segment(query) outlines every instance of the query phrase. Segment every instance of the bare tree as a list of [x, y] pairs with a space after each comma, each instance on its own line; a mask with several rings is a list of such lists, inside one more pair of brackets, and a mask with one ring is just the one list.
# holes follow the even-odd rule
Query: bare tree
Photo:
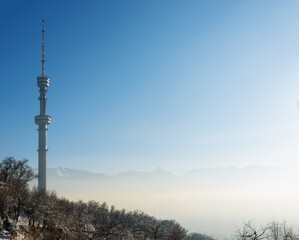
[[240, 231], [240, 229], [237, 230], [237, 238], [241, 240], [260, 240], [264, 239], [271, 240], [297, 240], [299, 239], [299, 235], [294, 232], [292, 228], [287, 226], [286, 222], [280, 223], [273, 221], [273, 222], [264, 226], [261, 226], [258, 228], [255, 227], [252, 222], [247, 222]]
[[0, 165], [0, 181], [3, 187], [0, 188], [0, 216], [2, 220], [4, 229], [10, 230], [11, 223], [10, 219], [14, 219], [12, 220], [17, 223], [22, 210], [25, 206], [29, 195], [29, 191], [27, 183], [32, 179], [37, 178], [30, 166], [28, 166], [28, 160], [26, 159], [17, 161], [13, 157], [9, 157], [4, 159]]
[[269, 232], [270, 228], [267, 224], [267, 226], [261, 226], [260, 228], [256, 228], [251, 221], [248, 221], [248, 222], [244, 224], [243, 229], [238, 229], [237, 232], [237, 238], [241, 240], [260, 240], [269, 238]]
[[23, 185], [26, 184], [33, 179], [37, 177], [37, 175], [35, 174], [30, 166], [28, 166], [28, 159], [20, 160], [16, 160], [12, 157], [6, 157], [0, 164], [0, 182], [2, 182], [8, 184], [19, 184]]

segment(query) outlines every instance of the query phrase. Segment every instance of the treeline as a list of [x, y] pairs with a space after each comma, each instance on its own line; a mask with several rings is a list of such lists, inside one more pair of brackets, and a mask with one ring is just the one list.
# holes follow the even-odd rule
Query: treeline
[[28, 165], [28, 160], [24, 160], [18, 161], [11, 157], [4, 159], [0, 165], [0, 232], [8, 231], [12, 239], [18, 235], [25, 239], [34, 239], [65, 240], [69, 239], [84, 240], [88, 239], [93, 240], [152, 240], [207, 240], [212, 238], [205, 235], [194, 233], [188, 234], [186, 229], [174, 220], [160, 220], [139, 211], [128, 212], [124, 210], [118, 210], [114, 206], [110, 207], [105, 203], [101, 203], [93, 201], [87, 203], [80, 201], [74, 202], [64, 198], [60, 198], [53, 192], [43, 191], [39, 191], [35, 188], [30, 190], [27, 183], [37, 177]]

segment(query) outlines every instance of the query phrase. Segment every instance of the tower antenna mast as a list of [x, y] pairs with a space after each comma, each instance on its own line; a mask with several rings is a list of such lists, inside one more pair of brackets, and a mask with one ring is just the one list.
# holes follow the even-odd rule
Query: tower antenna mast
[[45, 76], [45, 48], [44, 35], [45, 31], [44, 29], [45, 25], [44, 27], [45, 20], [42, 20], [42, 61], [41, 59], [42, 65], [42, 76]]

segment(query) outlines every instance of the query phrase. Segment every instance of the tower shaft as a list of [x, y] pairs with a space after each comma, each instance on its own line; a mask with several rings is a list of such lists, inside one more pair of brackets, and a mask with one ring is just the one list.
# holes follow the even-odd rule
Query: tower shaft
[[39, 134], [39, 140], [38, 159], [38, 189], [41, 190], [46, 190], [46, 186], [47, 180], [46, 182], [47, 169], [46, 171], [47, 161], [47, 125], [39, 125], [39, 130], [38, 128]]
[[47, 98], [46, 96], [47, 88], [49, 85], [49, 77], [45, 76], [41, 76], [37, 77], [37, 83], [40, 88], [40, 94], [39, 98], [40, 102], [40, 115], [35, 116], [35, 123], [39, 126], [38, 131], [39, 132], [38, 137], [38, 189], [41, 190], [46, 190], [46, 176], [47, 150], [48, 152], [47, 145], [47, 133], [48, 127], [47, 127], [51, 122], [51, 117], [46, 114], [46, 104]]

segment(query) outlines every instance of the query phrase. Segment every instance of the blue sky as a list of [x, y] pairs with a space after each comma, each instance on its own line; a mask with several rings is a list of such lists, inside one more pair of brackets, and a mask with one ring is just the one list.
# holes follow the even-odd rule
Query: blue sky
[[51, 78], [48, 95], [47, 112], [53, 117], [48, 133], [48, 167], [62, 166], [99, 172], [114, 173], [131, 169], [150, 171], [160, 166], [178, 174], [193, 168], [231, 165], [244, 166], [253, 164], [274, 165], [298, 164], [299, 124], [297, 102], [299, 95], [299, 26], [299, 1], [112, 1], [0, 1], [0, 82], [0, 157], [13, 156], [19, 159], [28, 158], [32, 166], [37, 166], [37, 127], [34, 123], [34, 116], [39, 113], [38, 92], [35, 79], [41, 72], [41, 19], [46, 20], [46, 72]]

